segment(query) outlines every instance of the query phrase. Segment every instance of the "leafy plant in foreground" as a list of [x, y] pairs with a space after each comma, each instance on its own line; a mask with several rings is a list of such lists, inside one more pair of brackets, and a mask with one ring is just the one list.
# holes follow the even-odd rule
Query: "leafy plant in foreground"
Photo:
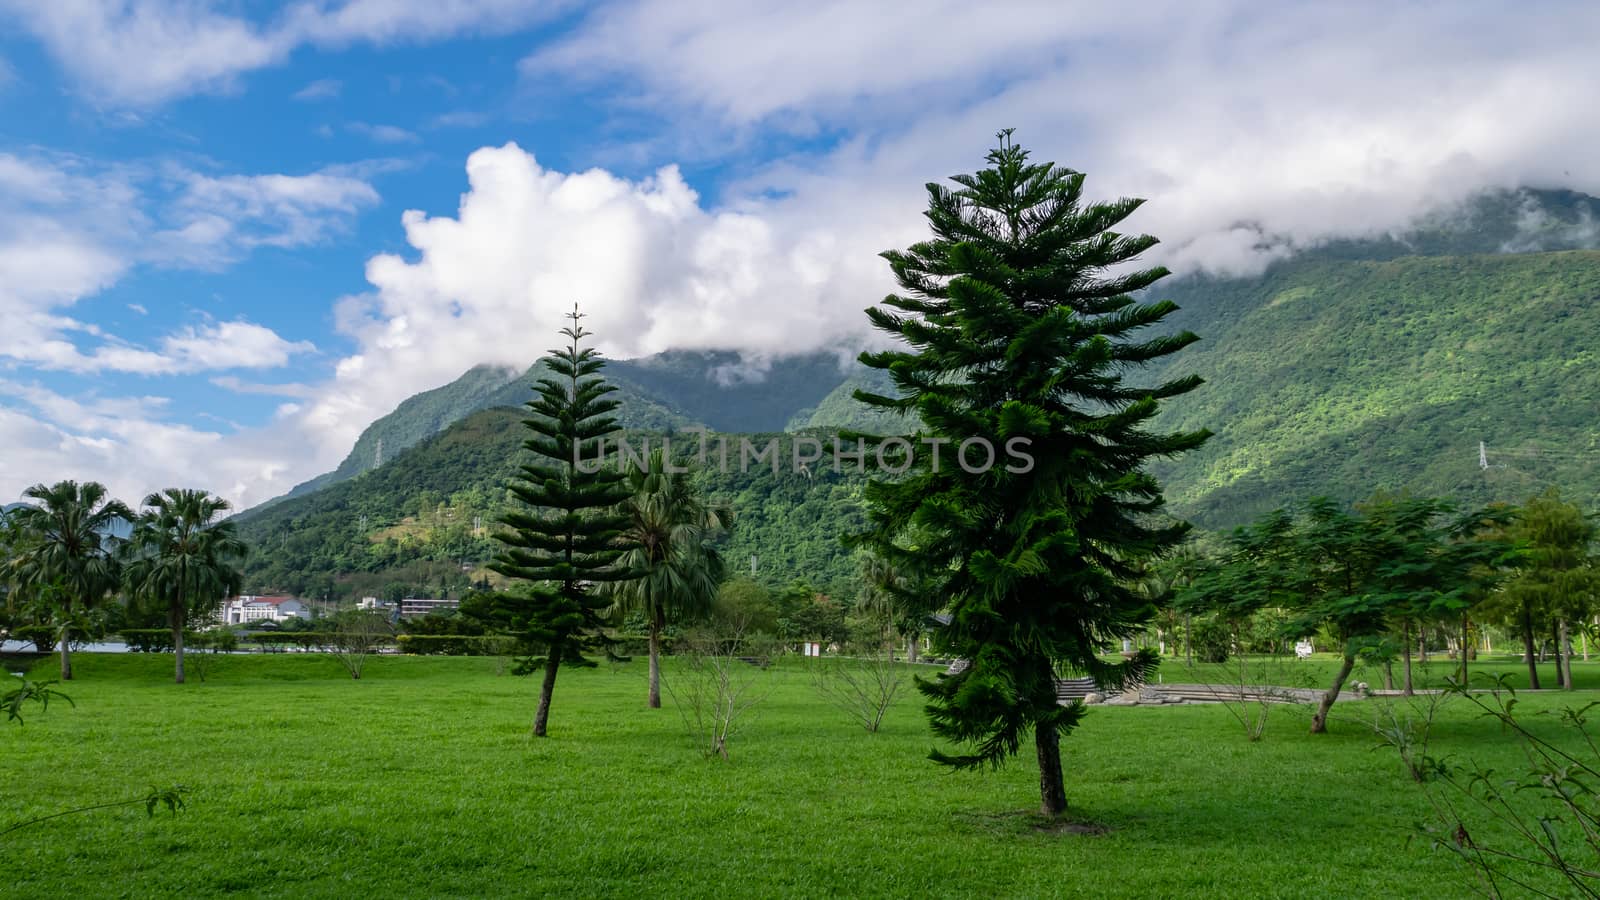
[[41, 712], [47, 711], [49, 703], [52, 698], [63, 700], [70, 705], [75, 705], [70, 697], [52, 687], [57, 682], [53, 680], [37, 682], [23, 678], [18, 686], [0, 695], [0, 706], [5, 709], [8, 721], [13, 721], [21, 725], [25, 723], [22, 711], [25, 703], [33, 702], [39, 704]]
[[1519, 772], [1501, 772], [1474, 764], [1450, 765], [1432, 759], [1425, 762], [1434, 777], [1421, 780], [1436, 819], [1419, 827], [1435, 847], [1454, 854], [1471, 868], [1485, 896], [1600, 897], [1600, 748], [1591, 729], [1590, 717], [1600, 700], [1554, 713], [1561, 726], [1557, 738], [1531, 726], [1517, 710], [1517, 698], [1507, 675], [1499, 675], [1487, 691], [1473, 691], [1456, 682], [1448, 690], [1496, 722], [1522, 746], [1527, 763]]
[[144, 805], [148, 816], [153, 817], [158, 807], [164, 807], [175, 816], [179, 810], [187, 808], [182, 796], [190, 790], [182, 785], [175, 785], [165, 788], [151, 787], [147, 793], [137, 797], [69, 809], [21, 821], [0, 830], [0, 837], [35, 824], [73, 814], [127, 806]]

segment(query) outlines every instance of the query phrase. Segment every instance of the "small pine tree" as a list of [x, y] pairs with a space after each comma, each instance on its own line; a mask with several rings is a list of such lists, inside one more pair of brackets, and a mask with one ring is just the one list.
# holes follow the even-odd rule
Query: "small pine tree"
[[522, 661], [518, 673], [543, 672], [541, 691], [532, 734], [545, 737], [552, 692], [560, 665], [594, 666], [584, 653], [598, 648], [612, 654], [601, 619], [611, 602], [592, 590], [594, 585], [627, 577], [615, 564], [628, 547], [619, 540], [627, 523], [617, 506], [631, 494], [620, 472], [599, 465], [601, 438], [617, 428], [610, 414], [620, 404], [604, 397], [616, 389], [597, 375], [605, 363], [595, 350], [579, 346], [588, 333], [581, 326], [582, 315], [574, 308], [571, 325], [560, 332], [571, 342], [542, 361], [549, 374], [536, 379], [536, 397], [526, 404], [532, 415], [523, 422], [533, 435], [523, 443], [536, 459], [520, 468], [520, 477], [510, 482], [509, 491], [528, 508], [507, 513], [501, 520], [506, 528], [495, 535], [505, 547], [489, 567], [524, 584], [512, 590], [480, 597], [470, 612], [503, 628], [545, 654]]
[[[953, 178], [960, 190], [928, 184], [933, 239], [885, 255], [903, 291], [866, 312], [875, 326], [906, 346], [860, 357], [864, 365], [889, 372], [900, 397], [856, 392], [862, 403], [919, 417], [940, 456], [921, 449], [904, 475], [870, 483], [871, 529], [857, 540], [888, 563], [940, 574], [941, 587], [927, 595], [945, 606], [950, 622], [934, 632], [936, 648], [971, 663], [958, 675], [919, 683], [936, 735], [973, 749], [963, 755], [932, 754], [940, 762], [959, 767], [997, 766], [1016, 753], [1030, 730], [1036, 739], [1043, 813], [1057, 816], [1067, 808], [1058, 742], [1083, 716], [1082, 704], [1058, 705], [1055, 678], [1067, 671], [1089, 674], [1108, 686], [1142, 678], [1156, 661], [1148, 651], [1116, 664], [1100, 659], [1120, 638], [1135, 635], [1153, 615], [1155, 605], [1132, 588], [1145, 561], [1179, 544], [1188, 525], [1158, 518], [1164, 499], [1145, 462], [1196, 448], [1208, 432], [1156, 433], [1147, 428], [1161, 400], [1185, 393], [1201, 383], [1193, 376], [1147, 387], [1124, 383], [1125, 374], [1196, 341], [1191, 333], [1139, 338], [1176, 308], [1169, 302], [1140, 302], [1132, 296], [1168, 273], [1163, 268], [1124, 268], [1157, 241], [1113, 231], [1142, 201], [1082, 204], [1083, 174], [1049, 164], [1033, 164], [1005, 131], [982, 172]], [[1005, 451], [1025, 446], [1031, 465]]]

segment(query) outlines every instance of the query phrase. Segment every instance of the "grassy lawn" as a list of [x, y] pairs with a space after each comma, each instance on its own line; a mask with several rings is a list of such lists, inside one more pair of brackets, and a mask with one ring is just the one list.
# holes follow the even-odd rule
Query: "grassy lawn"
[[[170, 685], [170, 656], [82, 654], [66, 705], [0, 729], [0, 828], [23, 819], [180, 782], [190, 788], [187, 811], [147, 820], [142, 807], [92, 812], [39, 823], [0, 839], [15, 878], [0, 893], [15, 897], [251, 894], [293, 896], [673, 895], [1028, 896], [1459, 896], [1471, 893], [1465, 871], [1409, 834], [1428, 809], [1395, 756], [1352, 720], [1335, 721], [1329, 735], [1309, 737], [1304, 714], [1282, 707], [1262, 743], [1247, 743], [1227, 710], [1214, 706], [1097, 709], [1063, 745], [1074, 814], [1109, 827], [1102, 835], [1043, 832], [1025, 814], [1039, 799], [1031, 752], [998, 773], [950, 773], [924, 760], [933, 743], [914, 696], [900, 701], [880, 734], [869, 735], [815, 695], [800, 659], [767, 672], [772, 691], [726, 761], [701, 757], [672, 709], [646, 711], [643, 664], [561, 673], [548, 740], [528, 738], [536, 682], [503, 674], [493, 658], [380, 658], [354, 683], [331, 658], [291, 654], [216, 659], [206, 684]], [[1450, 706], [1434, 730], [1437, 751], [1510, 765], [1519, 753], [1492, 725]], [[1535, 710], [1595, 698], [1587, 692], [1525, 700]], [[1600, 666], [1585, 667], [1579, 683], [1600, 684]]]

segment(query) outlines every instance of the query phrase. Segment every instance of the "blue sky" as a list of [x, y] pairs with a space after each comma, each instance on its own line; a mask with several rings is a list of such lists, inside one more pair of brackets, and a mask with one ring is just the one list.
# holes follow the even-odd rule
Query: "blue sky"
[[1092, 192], [1150, 197], [1137, 224], [1164, 239], [1157, 258], [1181, 271], [1247, 272], [1326, 237], [1392, 230], [1487, 187], [1564, 186], [1600, 193], [1593, 118], [1581, 116], [1600, 80], [1600, 13], [1585, 4], [1549, 4], [1537, 18], [1495, 3], [1281, 4], [1264, 11], [1244, 2], [1121, 4], [806, 3], [637, 0], [589, 5], [541, 0], [307, 0], [286, 3], [179, 0], [0, 0], [0, 501], [39, 481], [96, 477], [130, 500], [167, 485], [206, 487], [249, 506], [335, 465], [364, 426], [410, 394], [448, 382], [475, 363], [524, 367], [548, 346], [561, 311], [582, 300], [608, 352], [625, 357], [679, 347], [739, 349], [755, 364], [787, 353], [854, 348], [871, 339], [860, 311], [891, 288], [877, 252], [920, 237], [923, 182], [979, 166], [996, 128], [1011, 126], [1040, 155], [1090, 172]]

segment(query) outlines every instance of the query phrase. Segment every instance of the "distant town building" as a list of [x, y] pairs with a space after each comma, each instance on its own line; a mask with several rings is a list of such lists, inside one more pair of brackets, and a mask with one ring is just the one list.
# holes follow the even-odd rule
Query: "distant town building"
[[293, 597], [242, 595], [226, 602], [219, 608], [219, 619], [225, 625], [238, 625], [266, 621], [277, 623], [293, 618], [311, 618], [310, 608], [302, 601]]
[[357, 609], [364, 611], [389, 611], [395, 609], [397, 605], [394, 602], [381, 600], [375, 597], [364, 597], [359, 600], [357, 604]]
[[425, 616], [431, 613], [459, 609], [459, 599], [404, 598], [400, 602], [400, 615], [404, 618]]

